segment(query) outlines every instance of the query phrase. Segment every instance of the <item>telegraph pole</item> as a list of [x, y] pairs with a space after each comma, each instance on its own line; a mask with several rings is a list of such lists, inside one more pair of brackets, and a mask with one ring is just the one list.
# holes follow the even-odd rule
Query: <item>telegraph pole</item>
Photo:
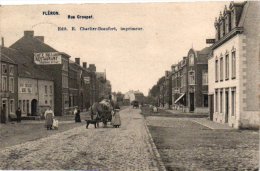
[[0, 115], [2, 111], [2, 47], [4, 47], [4, 39], [2, 36], [1, 40], [0, 53]]

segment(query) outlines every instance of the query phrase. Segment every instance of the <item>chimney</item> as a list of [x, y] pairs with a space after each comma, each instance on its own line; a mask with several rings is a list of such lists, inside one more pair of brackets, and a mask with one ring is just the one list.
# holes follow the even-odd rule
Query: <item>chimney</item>
[[83, 62], [83, 68], [86, 69], [87, 69], [87, 62]]
[[75, 58], [75, 63], [79, 65], [80, 65], [80, 58]]
[[33, 37], [34, 35], [34, 31], [24, 31], [24, 37]]
[[4, 37], [2, 37], [1, 40], [2, 41], [1, 44], [3, 48], [4, 46]]
[[89, 70], [95, 72], [96, 72], [96, 68], [95, 64], [89, 64]]
[[35, 36], [35, 38], [36, 38], [42, 42], [44, 43], [44, 36]]

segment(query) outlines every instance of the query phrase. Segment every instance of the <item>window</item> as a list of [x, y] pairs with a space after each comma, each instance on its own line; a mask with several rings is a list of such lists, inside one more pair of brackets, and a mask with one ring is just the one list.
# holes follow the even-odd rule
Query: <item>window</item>
[[6, 76], [2, 76], [2, 91], [7, 91], [7, 77]]
[[236, 101], [236, 90], [237, 89], [233, 88], [231, 94], [231, 115], [234, 116], [235, 115]]
[[22, 108], [22, 101], [20, 99], [18, 102], [18, 107], [21, 108]]
[[66, 75], [62, 75], [62, 87], [64, 88], [68, 88], [68, 76]]
[[45, 104], [48, 104], [48, 102], [49, 101], [45, 100]]
[[63, 66], [62, 64], [62, 70], [67, 71], [68, 71], [68, 61], [63, 59], [62, 62]]
[[7, 69], [7, 65], [6, 64], [2, 64], [2, 74], [7, 74], [8, 70]]
[[194, 71], [190, 71], [189, 74], [189, 85], [194, 85], [195, 83], [195, 72]]
[[203, 105], [204, 107], [208, 107], [208, 95], [207, 94], [203, 94]]
[[27, 111], [26, 110], [26, 106], [25, 108], [26, 102], [27, 101], [23, 100], [23, 112]]
[[10, 99], [9, 103], [10, 101], [10, 113], [14, 113], [14, 99]]
[[13, 77], [9, 77], [9, 90], [10, 92], [14, 92], [14, 78]]
[[221, 57], [220, 60], [220, 81], [223, 81], [223, 57]]
[[220, 113], [224, 112], [223, 111], [223, 92], [224, 91], [220, 90], [220, 102], [219, 100], [220, 106]]
[[53, 92], [52, 85], [50, 85], [50, 94], [54, 93]]
[[194, 65], [194, 54], [191, 54], [189, 57], [189, 65], [192, 66]]
[[215, 111], [218, 112], [218, 90], [216, 90], [215, 93], [215, 103], [216, 107], [215, 105]]
[[9, 65], [9, 74], [13, 76], [14, 74], [14, 66], [13, 65]]
[[46, 84], [45, 87], [45, 94], [48, 94], [48, 89]]
[[215, 80], [217, 83], [218, 79], [218, 60], [216, 60], [215, 63]]
[[225, 61], [225, 79], [228, 80], [229, 78], [229, 54], [226, 54]]
[[232, 79], [236, 78], [236, 53], [234, 50], [232, 53]]
[[202, 85], [208, 85], [208, 72], [206, 71], [202, 71]]

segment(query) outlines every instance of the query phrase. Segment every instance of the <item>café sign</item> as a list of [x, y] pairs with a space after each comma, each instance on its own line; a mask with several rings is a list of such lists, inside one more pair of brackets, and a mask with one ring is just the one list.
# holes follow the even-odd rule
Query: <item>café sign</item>
[[35, 64], [42, 65], [56, 64], [60, 64], [62, 63], [61, 56], [58, 52], [44, 52], [40, 53], [34, 53], [34, 60]]

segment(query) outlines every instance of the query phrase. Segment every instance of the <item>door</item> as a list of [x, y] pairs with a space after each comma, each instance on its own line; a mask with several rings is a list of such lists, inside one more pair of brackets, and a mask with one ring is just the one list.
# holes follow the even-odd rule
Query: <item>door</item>
[[226, 103], [225, 108], [225, 114], [226, 112], [225, 119], [225, 123], [228, 123], [229, 113], [229, 92], [227, 91], [226, 90], [225, 95], [226, 99], [225, 100]]
[[193, 112], [194, 110], [194, 93], [190, 93], [190, 112]]
[[214, 95], [209, 95], [209, 110], [210, 114], [209, 112], [210, 116], [210, 120], [214, 121], [213, 120], [214, 106]]
[[8, 119], [7, 115], [7, 111], [8, 107], [7, 104], [7, 100], [2, 100], [2, 104], [1, 119], [1, 123], [6, 123], [7, 119]]
[[37, 114], [37, 100], [35, 99], [34, 98], [31, 102], [31, 114], [32, 116], [36, 116]]

